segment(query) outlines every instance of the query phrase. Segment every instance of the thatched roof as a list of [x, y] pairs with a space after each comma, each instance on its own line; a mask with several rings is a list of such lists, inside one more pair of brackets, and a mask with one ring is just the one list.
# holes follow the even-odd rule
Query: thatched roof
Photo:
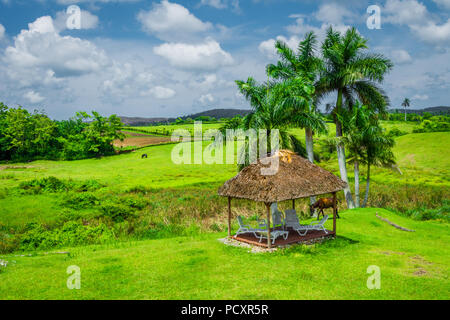
[[260, 160], [244, 168], [238, 175], [227, 181], [219, 189], [218, 194], [222, 196], [248, 199], [256, 201], [269, 202], [275, 202], [312, 196], [339, 191], [346, 187], [346, 183], [330, 172], [318, 166], [288, 150], [281, 150], [271, 157], [279, 157], [279, 170], [273, 175], [265, 175], [261, 174], [261, 168], [268, 168], [270, 164], [263, 164]]

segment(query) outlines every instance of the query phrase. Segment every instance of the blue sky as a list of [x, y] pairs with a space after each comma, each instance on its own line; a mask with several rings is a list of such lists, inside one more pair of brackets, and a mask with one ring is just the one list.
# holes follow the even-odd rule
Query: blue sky
[[[391, 99], [392, 107], [398, 107], [404, 97], [410, 97], [415, 108], [450, 104], [450, 0], [317, 1], [309, 0], [193, 0], [186, 1], [92, 0], [0, 0], [0, 100], [12, 107], [20, 104], [30, 110], [43, 109], [53, 118], [61, 119], [69, 117], [79, 110], [96, 110], [102, 113], [132, 116], [178, 116], [215, 108], [249, 108], [248, 104], [237, 92], [234, 80], [251, 76], [265, 81], [265, 65], [277, 61], [273, 46], [276, 39], [282, 39], [294, 48], [307, 32], [314, 30], [320, 40], [329, 24], [342, 31], [353, 25], [369, 42], [370, 51], [384, 54], [395, 62], [395, 67], [386, 78], [383, 87]], [[81, 8], [81, 29], [67, 29], [67, 7], [74, 4]], [[368, 29], [366, 22], [368, 15], [366, 11], [369, 5], [378, 5], [381, 10], [381, 29]], [[326, 102], [333, 102], [331, 95]]]

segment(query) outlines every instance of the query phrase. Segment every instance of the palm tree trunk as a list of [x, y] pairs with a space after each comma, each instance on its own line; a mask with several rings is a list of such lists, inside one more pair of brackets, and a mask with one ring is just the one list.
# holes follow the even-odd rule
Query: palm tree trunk
[[[343, 143], [338, 143], [336, 147], [337, 147], [337, 154], [340, 172], [341, 179], [347, 183], [347, 187], [344, 188], [344, 192], [348, 208], [353, 210], [354, 206], [352, 195], [348, 182], [347, 170], [346, 165], [345, 149]], [[336, 106], [337, 111], [339, 112], [342, 106], [342, 90], [338, 90], [338, 96]], [[342, 125], [338, 119], [336, 119], [336, 137], [342, 137]]]
[[[305, 127], [305, 141], [306, 149], [308, 160], [312, 163], [314, 163], [313, 142], [313, 132], [311, 128], [307, 127], [306, 129]], [[316, 200], [316, 198], [314, 197], [310, 197], [310, 204], [314, 204]]]
[[405, 123], [407, 121], [406, 112], [406, 107], [405, 105], [404, 109]]
[[356, 161], [354, 163], [354, 170], [355, 188], [355, 207], [358, 208], [360, 207], [360, 203], [359, 184], [359, 163], [360, 162]]
[[366, 207], [368, 199], [369, 192], [370, 178], [370, 163], [368, 163], [367, 168], [367, 174], [366, 187], [364, 200], [362, 208]]

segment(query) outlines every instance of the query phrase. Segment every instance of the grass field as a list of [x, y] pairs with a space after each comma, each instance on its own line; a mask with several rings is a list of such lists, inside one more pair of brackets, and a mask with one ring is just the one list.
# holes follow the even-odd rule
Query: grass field
[[[450, 142], [450, 132], [407, 134], [396, 138], [395, 153], [402, 175], [387, 169], [373, 168], [369, 206], [391, 208], [396, 213], [383, 209], [361, 209], [344, 212], [338, 223], [338, 240], [311, 247], [297, 247], [271, 254], [251, 254], [244, 249], [225, 246], [216, 240], [226, 235], [226, 200], [217, 195], [218, 187], [237, 173], [235, 165], [175, 164], [171, 161], [172, 145], [156, 145], [143, 148], [135, 152], [96, 159], [72, 161], [36, 161], [29, 163], [0, 164], [0, 259], [9, 261], [8, 266], [0, 270], [0, 298], [65, 298], [87, 299], [91, 298], [208, 299], [280, 299], [399, 298], [410, 299], [429, 298], [448, 299], [450, 290], [448, 250], [449, 230], [447, 209], [450, 198], [450, 164], [445, 150]], [[252, 224], [264, 211], [263, 205], [239, 199], [233, 203], [233, 213], [245, 216]], [[77, 264], [82, 270], [82, 290], [66, 290], [66, 267]], [[371, 264], [380, 266], [382, 274], [382, 290], [368, 290], [366, 286], [367, 268]], [[46, 177], [54, 177], [65, 186], [64, 190], [31, 189], [23, 187]], [[375, 211], [403, 226], [417, 231], [410, 233], [400, 231], [375, 218]], [[336, 159], [332, 158], [319, 164], [338, 174]], [[297, 202], [298, 210], [307, 212], [307, 200]], [[409, 124], [390, 123], [405, 132]], [[426, 214], [412, 215], [411, 210], [427, 210]], [[279, 203], [281, 209], [286, 209], [290, 203]], [[71, 254], [50, 254], [56, 251], [67, 251]], [[148, 153], [148, 159], [141, 159], [141, 153]], [[353, 180], [352, 169], [349, 165], [349, 178]], [[345, 209], [343, 200], [339, 209]]]
[[[400, 217], [382, 209], [360, 209], [341, 213], [342, 218], [338, 222], [338, 239], [310, 247], [297, 246], [271, 254], [265, 253], [249, 253], [247, 249], [226, 246], [216, 240], [226, 234], [218, 233], [202, 236], [176, 238], [64, 249], [70, 254], [50, 254], [38, 253], [31, 256], [20, 257], [12, 255], [1, 257], [12, 263], [0, 274], [0, 290], [2, 298], [11, 299], [241, 299], [450, 299], [449, 269], [450, 261], [450, 236], [448, 224], [433, 222], [419, 222]], [[69, 290], [66, 286], [66, 268], [71, 265], [79, 266], [81, 270], [81, 290]], [[381, 273], [381, 289], [369, 290], [366, 285], [368, 276], [367, 269], [370, 265], [379, 266]], [[416, 232], [406, 232], [396, 229], [375, 217], [375, 212], [405, 227], [413, 229]]]

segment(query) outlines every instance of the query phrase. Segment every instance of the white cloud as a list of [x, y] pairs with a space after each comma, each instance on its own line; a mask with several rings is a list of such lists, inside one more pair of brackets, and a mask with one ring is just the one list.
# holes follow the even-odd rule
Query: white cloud
[[3, 38], [5, 34], [5, 29], [3, 25], [1, 23], [0, 25], [0, 40], [3, 39]]
[[103, 3], [123, 3], [130, 2], [128, 3], [137, 2], [141, 0], [57, 0], [57, 3], [66, 5], [80, 3], [94, 3], [98, 2]]
[[168, 88], [160, 86], [157, 86], [150, 89], [149, 92], [152, 95], [156, 98], [159, 99], [168, 99], [174, 97], [176, 93], [173, 89]]
[[393, 50], [391, 53], [392, 58], [394, 62], [399, 64], [406, 63], [412, 61], [412, 59], [410, 55], [406, 50], [401, 49], [399, 50]]
[[343, 24], [345, 20], [354, 19], [356, 15], [346, 8], [336, 3], [330, 3], [320, 6], [318, 11], [314, 15], [316, 20], [323, 22], [327, 24], [337, 24], [335, 25]]
[[448, 9], [450, 9], [450, 0], [433, 0], [434, 2], [440, 6], [444, 7]]
[[[319, 27], [312, 26], [305, 23], [305, 19], [301, 16], [296, 17], [295, 23], [288, 26], [286, 28], [287, 31], [293, 34], [300, 35], [302, 36], [308, 32], [313, 31], [317, 36], [319, 43], [324, 39], [326, 34], [326, 30], [331, 26], [332, 26], [334, 30], [343, 33], [347, 31], [350, 27], [350, 26], [342, 24], [324, 23]], [[291, 16], [294, 17], [296, 16]]]
[[54, 33], [55, 31], [52, 18], [49, 16], [44, 16], [37, 19], [32, 23], [28, 23], [29, 32], [34, 33], [32, 32], [39, 33]]
[[320, 27], [316, 27], [305, 23], [305, 19], [303, 15], [291, 15], [290, 18], [295, 18], [295, 23], [287, 26], [286, 30], [293, 35], [288, 38], [280, 35], [275, 38], [277, 39], [269, 39], [260, 43], [258, 47], [259, 51], [269, 58], [269, 59], [273, 59], [277, 57], [277, 52], [275, 48], [275, 42], [278, 40], [285, 42], [291, 49], [296, 50], [300, 41], [302, 40], [304, 35], [308, 32], [313, 31], [316, 35], [319, 43], [325, 38], [326, 34], [326, 30], [331, 26], [337, 31], [344, 33], [351, 27], [343, 24], [333, 24], [323, 23]]
[[160, 39], [169, 41], [185, 39], [190, 36], [197, 33], [206, 31], [212, 28], [212, 24], [208, 22], [203, 22], [192, 14], [186, 8], [181, 5], [164, 0], [159, 3], [154, 3], [150, 11], [139, 11], [137, 18], [143, 28], [147, 33], [156, 35]]
[[156, 47], [153, 50], [155, 54], [159, 55], [168, 60], [171, 65], [182, 69], [213, 70], [217, 69], [221, 67], [230, 65], [234, 63], [232, 56], [221, 48], [219, 43], [212, 39], [208, 39], [203, 43], [198, 44], [176, 43], [166, 43]]
[[283, 36], [277, 36], [276, 39], [269, 39], [260, 43], [258, 47], [259, 51], [268, 57], [268, 58], [273, 59], [277, 57], [277, 51], [275, 47], [275, 44], [277, 40], [282, 41], [287, 44], [290, 48], [294, 50], [297, 48], [300, 41], [300, 38], [295, 35], [294, 35], [289, 38], [287, 38]]
[[201, 103], [199, 104], [206, 105], [212, 103], [216, 100], [215, 99], [211, 93], [206, 93], [208, 94], [201, 95], [199, 99], [197, 100]]
[[101, 89], [104, 99], [110, 99], [117, 102], [121, 102], [130, 97], [137, 96], [144, 96], [149, 95], [149, 89], [152, 85], [153, 75], [149, 70], [142, 70], [138, 71], [131, 63], [119, 63], [115, 62], [108, 72], [106, 78], [101, 85]]
[[222, 0], [201, 0], [200, 4], [203, 5], [207, 5], [213, 7], [217, 9], [223, 9], [227, 7], [227, 5], [226, 1]]
[[419, 100], [423, 101], [424, 100], [428, 100], [429, 96], [425, 94], [423, 95], [417, 94], [413, 96], [412, 99], [415, 100]]
[[388, 22], [394, 24], [406, 24], [404, 25], [420, 24], [426, 22], [429, 17], [429, 14], [425, 5], [414, 0], [387, 0], [383, 11], [383, 21]]
[[[450, 19], [441, 24], [429, 13], [425, 5], [415, 0], [387, 0], [383, 12], [387, 13], [387, 15], [384, 19], [385, 22], [402, 25], [407, 25], [414, 34], [420, 39], [425, 42], [431, 43], [440, 46], [450, 42]], [[445, 4], [449, 2], [440, 0], [440, 4]]]
[[85, 74], [102, 70], [110, 62], [104, 52], [88, 41], [68, 36], [61, 37], [54, 29], [52, 18], [48, 16], [44, 16], [29, 24], [29, 29], [21, 31], [19, 35], [15, 38], [14, 45], [6, 48], [4, 57], [4, 61], [11, 69], [28, 72], [30, 68], [40, 69], [44, 72], [50, 71], [55, 77], [72, 76]]
[[32, 104], [34, 104], [42, 102], [45, 98], [41, 96], [38, 92], [33, 91], [29, 91], [24, 94], [24, 98], [25, 98]]
[[411, 28], [417, 35], [420, 39], [426, 42], [433, 43], [439, 45], [450, 42], [450, 19], [448, 19], [447, 22], [441, 25], [438, 25], [431, 22], [425, 25], [414, 25], [410, 26]]
[[199, 5], [203, 5], [210, 6], [217, 9], [225, 9], [231, 7], [232, 11], [239, 14], [242, 12], [240, 6], [239, 0], [201, 0]]
[[[81, 29], [93, 29], [97, 27], [99, 22], [99, 18], [95, 15], [85, 10], [81, 10], [81, 18], [80, 16]], [[67, 27], [67, 20], [69, 16], [66, 11], [58, 11], [54, 20], [54, 24], [55, 28], [59, 31], [65, 30]]]

